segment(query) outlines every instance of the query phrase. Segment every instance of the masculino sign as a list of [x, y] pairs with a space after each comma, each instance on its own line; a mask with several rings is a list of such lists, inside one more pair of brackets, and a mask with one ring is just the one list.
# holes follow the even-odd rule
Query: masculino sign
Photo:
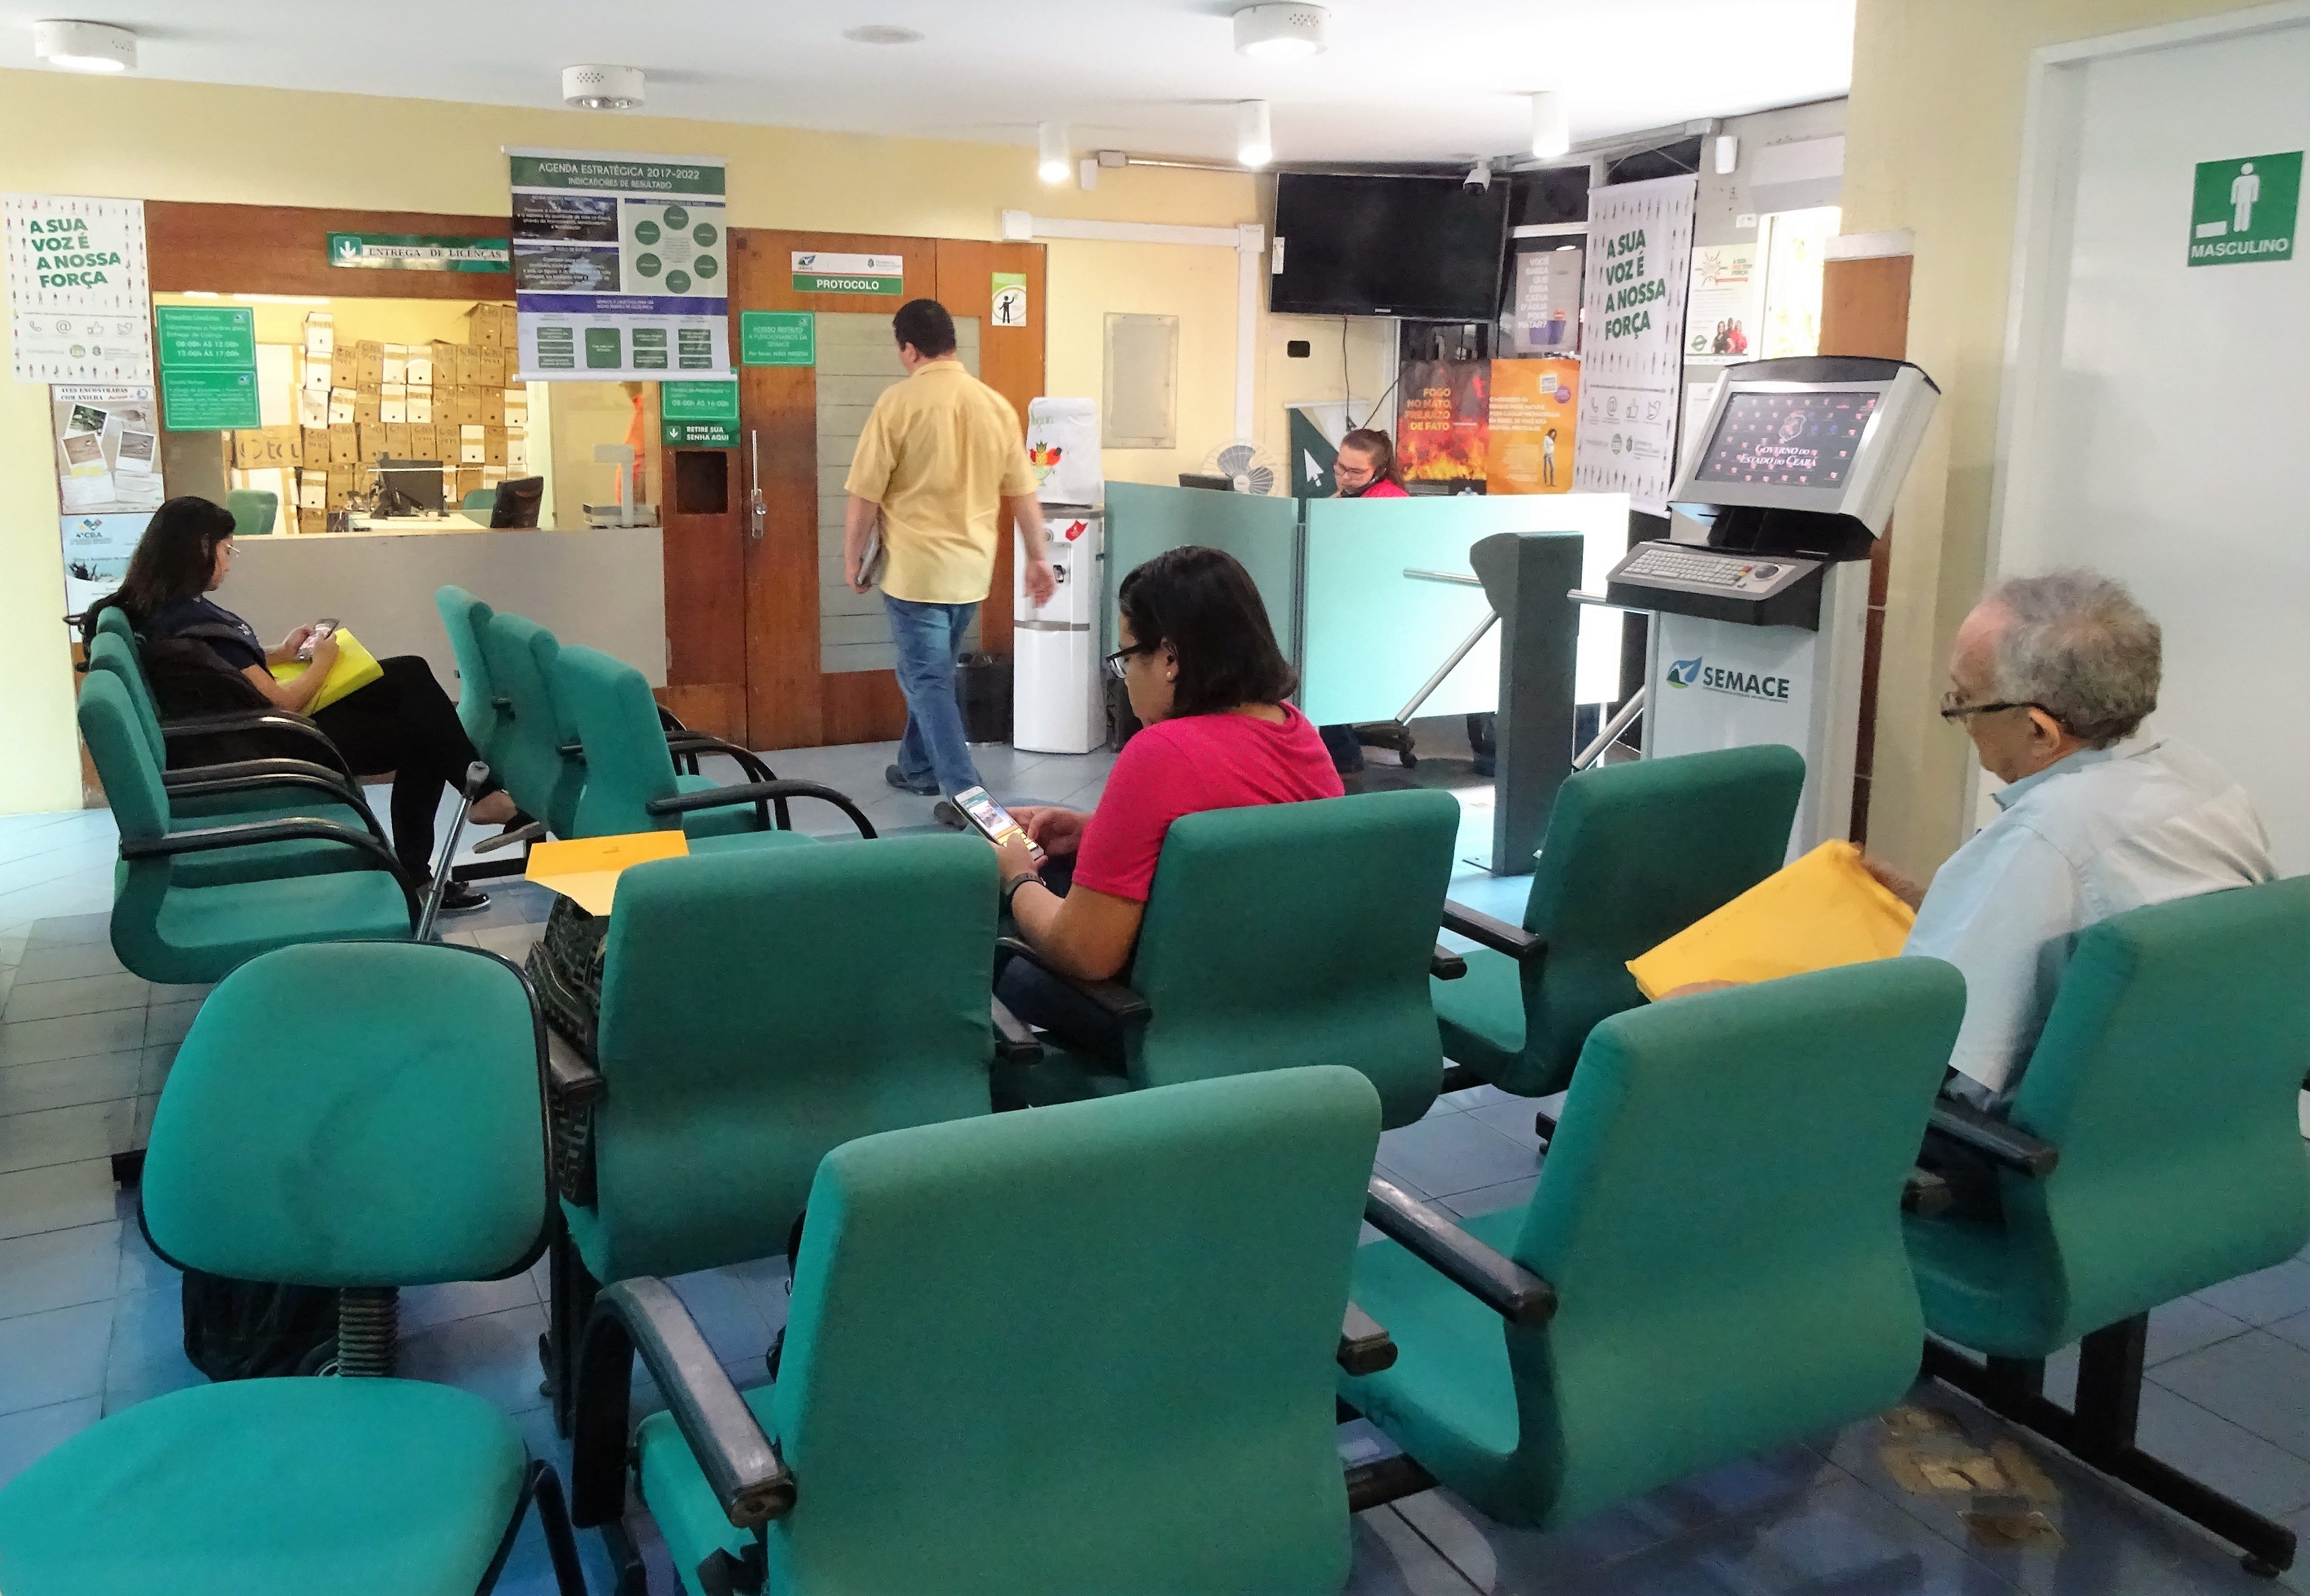
[[2304, 151], [2199, 162], [2196, 167], [2187, 263], [2190, 267], [2293, 258]]

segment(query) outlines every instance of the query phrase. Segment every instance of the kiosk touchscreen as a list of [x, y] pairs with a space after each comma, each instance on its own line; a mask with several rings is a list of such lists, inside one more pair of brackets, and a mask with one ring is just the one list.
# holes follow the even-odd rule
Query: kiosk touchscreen
[[1940, 393], [1921, 369], [1903, 361], [1857, 357], [1811, 357], [1752, 362], [1729, 368], [1669, 498], [1672, 507], [1706, 527], [1705, 542], [1653, 541], [1636, 545], [1609, 576], [1607, 602], [1651, 612], [1646, 711], [1648, 756], [1773, 742], [1797, 748], [1808, 768], [1789, 856], [1849, 834], [1871, 548], [1883, 529]]

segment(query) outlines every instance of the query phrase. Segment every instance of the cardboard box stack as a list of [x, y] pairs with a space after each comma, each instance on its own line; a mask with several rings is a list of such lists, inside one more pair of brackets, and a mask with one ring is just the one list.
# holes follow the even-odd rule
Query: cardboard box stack
[[307, 317], [297, 360], [291, 424], [233, 434], [231, 485], [275, 492], [282, 499], [283, 531], [322, 532], [329, 511], [351, 509], [377, 489], [378, 458], [440, 461], [445, 507], [454, 513], [465, 495], [529, 472], [527, 389], [516, 379], [516, 321], [511, 304], [483, 303], [471, 308], [465, 340], [412, 344], [337, 340], [333, 314], [318, 310]]

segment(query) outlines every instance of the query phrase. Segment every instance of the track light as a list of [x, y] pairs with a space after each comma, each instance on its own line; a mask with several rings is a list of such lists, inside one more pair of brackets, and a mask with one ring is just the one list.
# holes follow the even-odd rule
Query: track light
[[134, 68], [136, 62], [136, 35], [128, 29], [97, 22], [66, 20], [45, 20], [33, 22], [35, 56], [60, 68], [91, 73], [117, 73]]
[[1559, 158], [1568, 152], [1571, 143], [1568, 122], [1568, 106], [1565, 96], [1559, 91], [1541, 91], [1531, 95], [1532, 124], [1532, 153], [1543, 160]]
[[1246, 100], [1237, 104], [1237, 156], [1240, 165], [1255, 168], [1266, 166], [1272, 159], [1270, 106], [1265, 100]]
[[1066, 126], [1062, 124], [1045, 122], [1038, 126], [1038, 174], [1041, 181], [1048, 185], [1063, 184], [1072, 173]]

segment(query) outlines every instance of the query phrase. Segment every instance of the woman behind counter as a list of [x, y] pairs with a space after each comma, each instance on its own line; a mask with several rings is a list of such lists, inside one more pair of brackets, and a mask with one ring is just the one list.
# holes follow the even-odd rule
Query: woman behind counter
[[[223, 668], [239, 673], [276, 707], [303, 714], [327, 678], [340, 649], [334, 637], [319, 639], [308, 667], [287, 679], [275, 679], [269, 666], [295, 661], [312, 628], [299, 626], [276, 648], [265, 649], [248, 623], [208, 597], [230, 574], [235, 524], [230, 511], [204, 499], [188, 496], [169, 499], [156, 511], [139, 542], [120, 589], [89, 608], [82, 619], [83, 638], [92, 638], [100, 612], [109, 607], [121, 608], [142, 638], [180, 638], [204, 646]], [[413, 880], [430, 882], [436, 815], [446, 788], [463, 780], [466, 768], [479, 757], [425, 659], [405, 655], [379, 661], [385, 674], [311, 715], [359, 774], [394, 773], [390, 813], [394, 851]], [[478, 824], [504, 824], [517, 816], [512, 800], [493, 779], [470, 812]], [[444, 911], [478, 910], [489, 898], [464, 882], [451, 881], [444, 895]]]
[[[1401, 478], [1391, 441], [1385, 433], [1371, 429], [1353, 429], [1345, 435], [1338, 449], [1333, 468], [1337, 497], [1347, 499], [1383, 499], [1409, 497]], [[1336, 724], [1318, 728], [1336, 770], [1342, 775], [1360, 772], [1366, 762], [1352, 724]]]

